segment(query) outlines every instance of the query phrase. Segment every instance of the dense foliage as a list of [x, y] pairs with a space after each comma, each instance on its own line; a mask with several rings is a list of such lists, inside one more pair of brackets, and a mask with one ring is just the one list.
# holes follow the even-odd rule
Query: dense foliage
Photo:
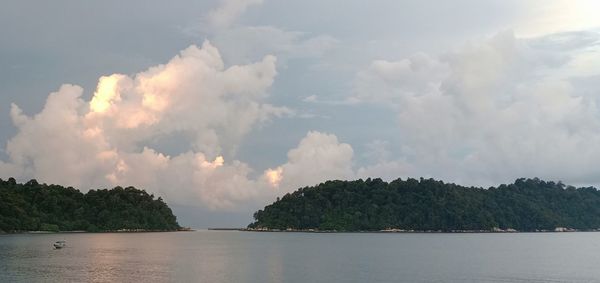
[[125, 188], [117, 187], [110, 190], [90, 190], [86, 195], [73, 188], [54, 185], [39, 184], [34, 179], [24, 184], [19, 184], [11, 177], [8, 181], [0, 180], [0, 231], [8, 232], [37, 230], [46, 231], [67, 231], [74, 230], [97, 231], [113, 231], [123, 229], [159, 230], [163, 231], [176, 230], [179, 226], [171, 210], [160, 197], [155, 200], [153, 195], [149, 195], [145, 191], [136, 189], [132, 187]]
[[419, 179], [397, 180], [387, 183], [380, 179], [349, 181], [329, 181], [314, 187], [302, 188], [291, 194], [287, 194], [277, 201], [254, 214], [255, 221], [248, 228], [288, 229], [309, 229], [351, 231], [371, 231], [392, 228], [408, 230], [439, 230], [443, 231], [466, 230], [516, 229], [520, 231], [553, 230], [557, 227], [566, 227], [583, 230], [600, 228], [600, 191], [592, 187], [582, 188], [567, 187], [561, 183], [547, 182], [536, 179], [518, 179], [512, 184], [486, 189], [449, 184], [431, 179]]

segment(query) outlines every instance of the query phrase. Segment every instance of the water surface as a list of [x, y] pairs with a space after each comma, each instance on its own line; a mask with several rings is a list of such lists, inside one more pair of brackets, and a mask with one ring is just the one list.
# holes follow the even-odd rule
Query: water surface
[[[600, 233], [527, 233], [505, 234], [398, 234], [364, 233], [330, 234], [304, 233], [269, 233], [226, 231], [200, 231], [196, 232], [152, 233], [46, 234], [22, 235], [0, 235], [0, 282], [116, 282], [378, 282], [600, 282]], [[61, 250], [52, 250], [52, 242], [66, 239], [68, 247]]]

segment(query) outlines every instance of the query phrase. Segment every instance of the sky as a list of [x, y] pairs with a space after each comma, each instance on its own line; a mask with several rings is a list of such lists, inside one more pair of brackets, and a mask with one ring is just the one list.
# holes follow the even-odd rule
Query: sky
[[240, 227], [249, 224], [253, 212], [289, 192], [332, 179], [351, 180], [361, 178], [434, 178], [466, 185], [486, 187], [511, 182], [520, 177], [537, 177], [581, 186], [600, 185], [600, 39], [600, 4], [596, 1], [537, 0], [375, 1], [343, 0], [319, 1], [227, 0], [197, 1], [86, 1], [60, 0], [48, 2], [7, 0], [0, 6], [0, 178], [32, 179], [86, 190], [131, 185], [165, 198], [182, 225], [196, 227]]

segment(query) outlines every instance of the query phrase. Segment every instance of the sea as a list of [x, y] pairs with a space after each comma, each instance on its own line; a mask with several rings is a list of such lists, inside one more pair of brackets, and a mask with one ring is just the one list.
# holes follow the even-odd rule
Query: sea
[[[136, 233], [89, 233], [21, 234], [0, 235], [0, 282], [260, 282], [525, 282], [600, 282], [600, 232], [546, 233], [316, 233], [217, 231], [200, 230], [193, 232]], [[52, 244], [62, 240], [66, 241], [66, 248], [54, 250]]]

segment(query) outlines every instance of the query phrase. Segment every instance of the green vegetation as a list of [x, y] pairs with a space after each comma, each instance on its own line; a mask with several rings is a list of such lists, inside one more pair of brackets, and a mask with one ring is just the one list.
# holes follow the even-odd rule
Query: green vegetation
[[144, 191], [130, 187], [126, 188], [116, 187], [110, 190], [90, 190], [86, 195], [73, 188], [54, 185], [39, 184], [34, 180], [21, 184], [16, 183], [15, 179], [11, 178], [7, 181], [0, 179], [0, 232], [37, 231], [62, 231], [81, 230], [93, 232], [99, 231], [134, 230], [169, 231], [176, 230], [180, 228], [171, 210], [161, 198], [156, 199]]
[[600, 191], [592, 187], [576, 188], [553, 182], [547, 182], [537, 179], [518, 179], [513, 184], [494, 187], [487, 189], [460, 186], [430, 179], [400, 179], [387, 183], [379, 179], [372, 179], [352, 181], [329, 181], [314, 187], [305, 187], [285, 196], [254, 214], [255, 221], [248, 228], [285, 229], [290, 228], [300, 230], [312, 229], [346, 231], [376, 231], [390, 228], [421, 231], [436, 230], [445, 231], [468, 230], [515, 229], [521, 231], [553, 230], [557, 227], [567, 227], [582, 230], [600, 229]]

